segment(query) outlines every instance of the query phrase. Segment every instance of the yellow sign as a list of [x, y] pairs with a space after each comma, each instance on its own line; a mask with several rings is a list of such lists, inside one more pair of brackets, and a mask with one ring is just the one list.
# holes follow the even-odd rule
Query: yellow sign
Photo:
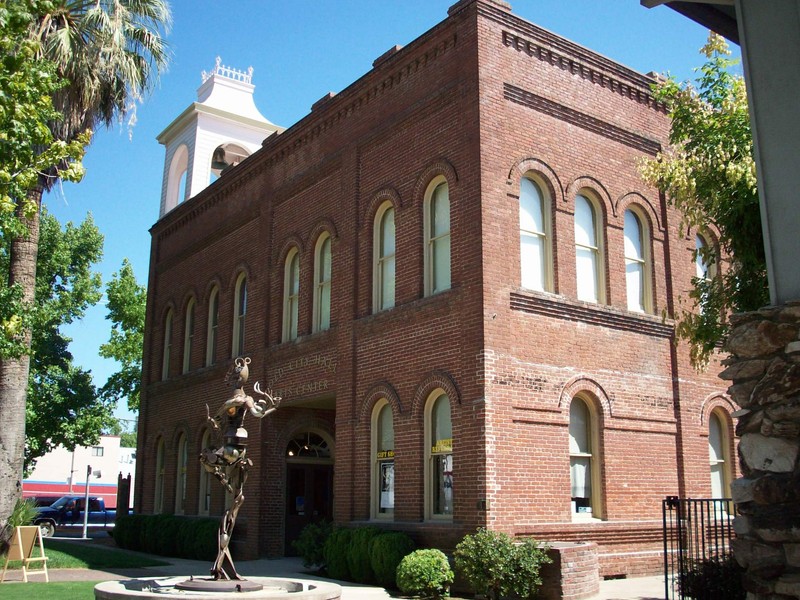
[[394, 458], [394, 451], [392, 450], [386, 450], [384, 451], [378, 451], [376, 457], [378, 460], [385, 459], [389, 459]]
[[452, 452], [452, 437], [447, 439], [437, 440], [435, 444], [431, 447], [431, 453], [434, 454], [448, 453]]

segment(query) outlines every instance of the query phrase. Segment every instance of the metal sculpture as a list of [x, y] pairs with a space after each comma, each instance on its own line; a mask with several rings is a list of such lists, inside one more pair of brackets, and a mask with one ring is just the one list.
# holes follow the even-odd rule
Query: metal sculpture
[[219, 432], [221, 445], [204, 448], [199, 458], [203, 467], [218, 480], [233, 497], [233, 502], [221, 519], [218, 535], [218, 555], [210, 572], [214, 580], [242, 581], [237, 573], [229, 550], [229, 546], [238, 513], [244, 501], [243, 487], [247, 479], [248, 471], [253, 463], [246, 455], [248, 433], [243, 425], [245, 416], [248, 412], [259, 420], [277, 409], [281, 399], [272, 395], [270, 390], [263, 391], [256, 381], [253, 390], [261, 398], [255, 400], [244, 392], [244, 386], [248, 379], [250, 358], [237, 357], [233, 366], [226, 376], [226, 381], [234, 387], [234, 394], [229, 400], [225, 401], [212, 418], [207, 404], [207, 418], [213, 430]]

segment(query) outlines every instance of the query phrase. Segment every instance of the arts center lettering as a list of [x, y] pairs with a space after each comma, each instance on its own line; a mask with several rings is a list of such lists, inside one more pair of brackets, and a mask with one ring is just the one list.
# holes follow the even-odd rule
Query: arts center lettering
[[437, 454], [442, 453], [448, 453], [452, 452], [452, 438], [447, 439], [437, 440], [435, 444], [431, 448], [431, 453]]
[[276, 391], [276, 394], [282, 397], [300, 396], [305, 394], [327, 390], [329, 389], [328, 381], [324, 380], [313, 382], [308, 382], [285, 388], [281, 388]]

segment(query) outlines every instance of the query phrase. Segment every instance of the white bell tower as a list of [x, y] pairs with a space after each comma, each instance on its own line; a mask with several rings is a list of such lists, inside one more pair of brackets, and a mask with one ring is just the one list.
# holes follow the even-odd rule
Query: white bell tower
[[197, 100], [187, 108], [165, 129], [157, 136], [157, 141], [165, 146], [166, 152], [159, 218], [204, 189], [219, 177], [226, 168], [237, 164], [259, 149], [265, 138], [284, 129], [273, 124], [260, 113], [253, 100], [252, 67], [246, 72], [223, 66], [218, 56], [214, 68], [210, 73], [203, 71], [202, 76], [203, 81], [197, 92]]

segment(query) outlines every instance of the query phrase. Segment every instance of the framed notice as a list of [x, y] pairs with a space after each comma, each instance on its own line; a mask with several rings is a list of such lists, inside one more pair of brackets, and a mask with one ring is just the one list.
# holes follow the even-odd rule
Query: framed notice
[[394, 509], [394, 462], [386, 462], [380, 464], [380, 509]]

